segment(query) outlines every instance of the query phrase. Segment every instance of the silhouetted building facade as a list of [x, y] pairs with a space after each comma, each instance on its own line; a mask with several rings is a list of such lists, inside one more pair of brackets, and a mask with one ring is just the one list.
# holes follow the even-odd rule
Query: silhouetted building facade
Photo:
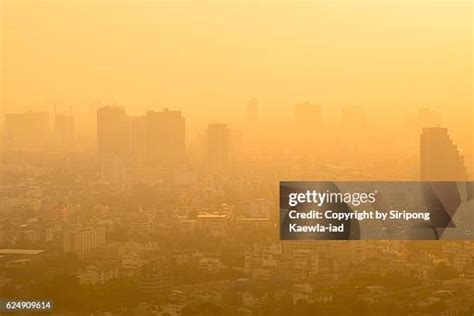
[[166, 109], [160, 112], [152, 111], [148, 111], [145, 120], [145, 161], [152, 164], [159, 163], [178, 163], [183, 161], [185, 157], [185, 120], [180, 111], [170, 111]]
[[146, 116], [128, 116], [123, 108], [119, 107], [105, 107], [98, 110], [97, 125], [97, 131], [98, 153], [100, 157], [105, 158], [113, 156], [132, 161], [144, 162], [150, 165], [155, 166], [174, 164], [184, 161], [185, 155], [185, 120], [180, 111], [170, 111], [166, 109], [163, 111], [148, 111]]
[[420, 140], [420, 163], [421, 179], [424, 180], [459, 180], [457, 181], [467, 180], [467, 172], [465, 167], [463, 158], [460, 154], [458, 149], [449, 136], [447, 128], [435, 127], [431, 128], [424, 128]]

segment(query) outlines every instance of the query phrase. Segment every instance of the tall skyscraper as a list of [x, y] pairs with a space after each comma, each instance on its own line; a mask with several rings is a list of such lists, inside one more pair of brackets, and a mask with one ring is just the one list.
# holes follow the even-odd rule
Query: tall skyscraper
[[180, 111], [170, 111], [167, 109], [159, 112], [155, 111], [148, 111], [146, 116], [128, 116], [123, 108], [119, 107], [105, 107], [98, 110], [97, 123], [97, 131], [98, 153], [101, 158], [114, 157], [118, 157], [123, 160], [138, 162], [144, 162], [152, 166], [160, 166], [179, 163], [183, 161], [185, 157], [185, 120]]
[[68, 147], [73, 145], [74, 141], [74, 119], [72, 116], [68, 116], [60, 114], [55, 114], [55, 134], [56, 140], [58, 145]]
[[229, 133], [226, 124], [209, 124], [207, 131], [207, 149], [208, 163], [212, 166], [221, 166], [228, 162], [229, 142]]
[[457, 181], [467, 180], [467, 172], [465, 167], [463, 158], [458, 149], [449, 136], [447, 128], [435, 127], [431, 128], [424, 128], [420, 140], [420, 165], [421, 179], [433, 181], [438, 180], [459, 180]]
[[97, 147], [99, 156], [103, 157], [113, 155], [123, 156], [125, 151], [124, 132], [125, 128], [126, 116], [125, 110], [121, 107], [104, 107], [97, 110]]
[[257, 99], [253, 98], [249, 100], [247, 104], [247, 119], [249, 123], [254, 124], [258, 121], [258, 103]]
[[185, 157], [185, 120], [180, 111], [170, 111], [166, 109], [160, 112], [152, 111], [148, 111], [145, 118], [145, 161], [151, 164], [162, 163], [178, 163], [183, 161]]
[[45, 112], [27, 112], [23, 113], [5, 114], [5, 135], [6, 145], [11, 148], [30, 149], [40, 149], [45, 147], [50, 137], [49, 115]]

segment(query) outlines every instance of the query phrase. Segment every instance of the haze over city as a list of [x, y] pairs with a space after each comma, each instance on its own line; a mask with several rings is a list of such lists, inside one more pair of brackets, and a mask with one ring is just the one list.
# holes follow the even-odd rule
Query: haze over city
[[[6, 301], [54, 300], [52, 311], [63, 315], [382, 315], [471, 315], [474, 311], [473, 177], [474, 173], [472, 43], [472, 2], [423, 0], [351, 1], [100, 1], [5, 1], [1, 1], [0, 94], [0, 314]], [[286, 206], [291, 194], [311, 191], [350, 197], [348, 201], [325, 200], [316, 206], [342, 207], [331, 211], [335, 219], [355, 219], [361, 196], [371, 197], [368, 207], [397, 207], [396, 216], [410, 216], [410, 209], [420, 208], [425, 216], [422, 223], [351, 223], [326, 234], [282, 231], [290, 223], [290, 211], [299, 222], [307, 214], [317, 214], [310, 202]]]
[[7, 112], [38, 110], [53, 112], [54, 105], [63, 112], [73, 108], [78, 129], [92, 128], [89, 115], [95, 114], [96, 104], [125, 106], [130, 114], [138, 114], [150, 109], [159, 110], [165, 107], [182, 110], [188, 118], [188, 127], [194, 132], [214, 121], [241, 124], [244, 118], [241, 107], [249, 97], [258, 97], [263, 120], [273, 121], [285, 118], [292, 114], [291, 104], [307, 101], [323, 105], [327, 116], [347, 105], [364, 105], [373, 116], [392, 116], [410, 109], [425, 106], [439, 110], [448, 109], [445, 120], [458, 126], [468, 126], [469, 117], [464, 114], [472, 108], [472, 12], [469, 0], [452, 3], [427, 1], [367, 2], [344, 1], [256, 3], [250, 2], [139, 2], [139, 6], [129, 2], [62, 2], [2, 1], [2, 108]]

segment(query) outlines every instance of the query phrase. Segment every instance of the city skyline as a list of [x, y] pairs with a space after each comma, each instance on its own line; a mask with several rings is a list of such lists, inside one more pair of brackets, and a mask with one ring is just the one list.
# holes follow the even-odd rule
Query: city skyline
[[[104, 105], [127, 106], [129, 114], [136, 115], [153, 107], [158, 110], [167, 107], [183, 111], [190, 119], [190, 126], [204, 126], [211, 121], [246, 120], [240, 106], [250, 97], [258, 97], [260, 110], [272, 121], [279, 121], [292, 112], [289, 105], [307, 101], [325, 106], [328, 113], [335, 107], [363, 105], [377, 116], [387, 112], [396, 117], [399, 109], [428, 106], [437, 110], [452, 108], [446, 114], [446, 122], [467, 125], [472, 118], [462, 113], [472, 113], [472, 62], [471, 1], [444, 3], [422, 0], [417, 1], [383, 2], [373, 5], [344, 1], [339, 5], [328, 2], [290, 4], [286, 2], [270, 5], [246, 3], [182, 3], [140, 2], [135, 6], [123, 2], [111, 9], [105, 4], [91, 2], [55, 4], [51, 2], [2, 1], [2, 42], [3, 66], [1, 112], [51, 110], [55, 105], [63, 112], [73, 106], [79, 130], [91, 125], [87, 119], [92, 103], [102, 101]], [[36, 10], [24, 10], [33, 4]], [[114, 45], [118, 40], [121, 44], [117, 50]], [[103, 18], [109, 22], [103, 26]]]
[[0, 0], [0, 314], [17, 301], [45, 300], [42, 311], [63, 315], [156, 316], [227, 315], [263, 316], [267, 315], [410, 316], [431, 315], [460, 316], [474, 313], [474, 146], [472, 1], [402, 0], [236, 1]]

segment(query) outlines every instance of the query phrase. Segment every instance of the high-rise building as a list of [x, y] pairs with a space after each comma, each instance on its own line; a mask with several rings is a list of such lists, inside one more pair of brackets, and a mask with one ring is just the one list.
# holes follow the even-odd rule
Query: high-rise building
[[125, 145], [124, 136], [126, 117], [125, 110], [121, 107], [102, 107], [97, 112], [97, 147], [99, 156], [103, 157], [105, 156], [114, 155], [123, 156], [125, 152]]
[[183, 161], [185, 157], [185, 120], [180, 111], [170, 111], [166, 109], [160, 112], [152, 111], [148, 111], [145, 120], [145, 161], [152, 164], [161, 163], [178, 163]]
[[55, 114], [55, 134], [56, 140], [58, 145], [67, 147], [73, 145], [74, 139], [74, 119], [72, 116], [68, 116], [60, 114]]
[[45, 147], [50, 137], [49, 115], [45, 112], [27, 112], [23, 113], [13, 113], [5, 115], [5, 138], [7, 146], [12, 148], [31, 149], [40, 149]]
[[464, 160], [458, 149], [449, 136], [447, 128], [435, 127], [431, 128], [424, 128], [420, 140], [420, 167], [421, 179], [433, 181], [438, 180], [454, 180], [458, 181], [467, 180], [467, 172], [464, 164]]
[[229, 136], [228, 129], [226, 124], [209, 124], [207, 131], [207, 151], [208, 163], [212, 166], [220, 166], [228, 162], [229, 146]]
[[253, 98], [249, 100], [247, 104], [247, 119], [249, 123], [256, 123], [258, 119], [258, 103], [257, 99]]
[[64, 253], [71, 253], [76, 254], [78, 258], [83, 259], [87, 258], [92, 254], [92, 250], [105, 244], [105, 227], [92, 227], [78, 227], [74, 228], [66, 229], [63, 236], [63, 249]]
[[180, 111], [170, 111], [167, 109], [159, 112], [155, 111], [148, 111], [146, 116], [128, 116], [123, 108], [119, 107], [106, 107], [98, 109], [97, 126], [97, 131], [98, 153], [101, 158], [111, 161], [115, 161], [116, 159], [109, 160], [110, 157], [117, 157], [126, 162], [145, 162], [149, 165], [154, 166], [159, 166], [179, 163], [183, 161], [185, 157], [185, 120]]

